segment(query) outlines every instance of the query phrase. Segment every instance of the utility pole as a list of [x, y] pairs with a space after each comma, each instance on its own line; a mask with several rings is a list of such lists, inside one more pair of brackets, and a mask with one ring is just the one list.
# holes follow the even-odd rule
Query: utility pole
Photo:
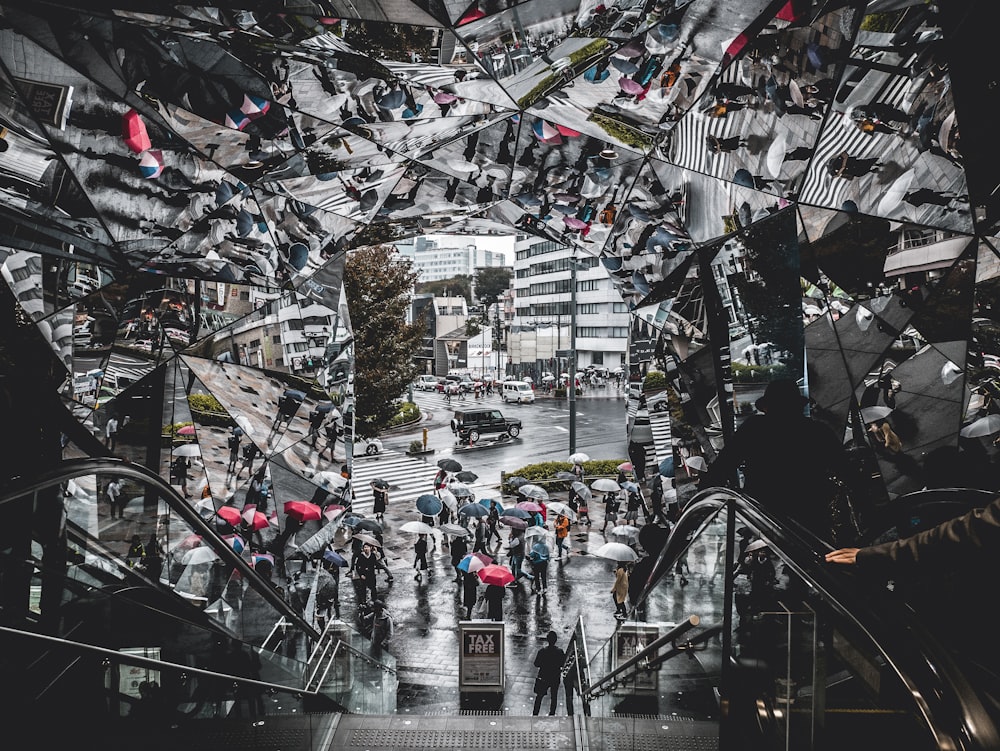
[[576, 336], [577, 293], [577, 267], [576, 254], [574, 250], [571, 260], [571, 294], [570, 329], [569, 387], [568, 396], [569, 418], [569, 454], [576, 453], [576, 437], [575, 386], [577, 367]]

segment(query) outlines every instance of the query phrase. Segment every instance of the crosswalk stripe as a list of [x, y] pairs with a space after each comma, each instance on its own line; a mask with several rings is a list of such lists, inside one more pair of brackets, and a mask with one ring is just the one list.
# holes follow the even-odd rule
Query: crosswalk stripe
[[361, 513], [369, 513], [373, 508], [374, 499], [370, 481], [377, 478], [385, 479], [390, 485], [389, 504], [404, 507], [412, 506], [418, 496], [432, 491], [433, 479], [439, 469], [435, 465], [392, 451], [384, 451], [375, 457], [355, 457], [352, 474], [355, 494], [354, 508]]

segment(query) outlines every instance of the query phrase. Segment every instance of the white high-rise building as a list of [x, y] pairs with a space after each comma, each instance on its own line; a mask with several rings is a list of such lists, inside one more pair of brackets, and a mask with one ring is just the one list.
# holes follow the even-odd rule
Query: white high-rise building
[[590, 365], [611, 370], [624, 365], [628, 346], [630, 315], [626, 304], [613, 286], [607, 271], [597, 258], [576, 251], [576, 291], [572, 287], [572, 269], [574, 249], [555, 242], [532, 236], [520, 236], [515, 243], [514, 279], [514, 314], [508, 338], [509, 360], [514, 374], [538, 377], [545, 371], [557, 373], [569, 368], [569, 360], [565, 353], [571, 349], [571, 327], [575, 321], [576, 335], [577, 369], [581, 370]]
[[479, 248], [474, 244], [468, 244], [461, 246], [440, 246], [436, 240], [421, 237], [393, 243], [400, 254], [412, 259], [414, 268], [420, 271], [418, 282], [429, 282], [452, 278], [461, 275], [474, 276], [477, 269], [485, 267], [497, 267], [507, 265], [507, 259], [503, 253]]

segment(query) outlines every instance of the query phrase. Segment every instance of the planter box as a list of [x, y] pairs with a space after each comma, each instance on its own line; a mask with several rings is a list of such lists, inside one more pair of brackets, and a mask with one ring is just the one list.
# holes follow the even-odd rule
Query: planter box
[[435, 450], [433, 449], [425, 449], [427, 450], [413, 451], [406, 451], [406, 455], [411, 456], [419, 456], [433, 454]]

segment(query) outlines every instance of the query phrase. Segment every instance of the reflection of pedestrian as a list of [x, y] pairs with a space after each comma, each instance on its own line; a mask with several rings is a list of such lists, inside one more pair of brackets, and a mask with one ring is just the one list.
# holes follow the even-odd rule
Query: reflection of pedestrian
[[561, 671], [565, 658], [565, 653], [560, 647], [556, 646], [557, 634], [554, 630], [550, 630], [546, 636], [547, 645], [539, 650], [536, 655], [533, 664], [538, 670], [535, 680], [534, 687], [535, 698], [532, 714], [538, 716], [542, 701], [546, 693], [550, 693], [549, 714], [554, 716], [558, 700], [558, 693], [561, 680]]
[[715, 153], [725, 153], [732, 152], [745, 145], [747, 143], [737, 135], [724, 138], [721, 139], [709, 133], [706, 137], [706, 144], [710, 152]]
[[124, 504], [121, 500], [122, 488], [122, 481], [119, 477], [110, 481], [106, 489], [106, 495], [109, 502], [110, 512], [110, 516], [113, 520], [117, 516], [122, 519], [124, 518]]
[[827, 425], [802, 414], [808, 399], [801, 395], [795, 382], [789, 379], [779, 379], [769, 383], [764, 394], [755, 404], [763, 414], [752, 415], [745, 420], [708, 469], [703, 486], [721, 486], [736, 483], [737, 468], [742, 467], [745, 480], [743, 490], [776, 515], [795, 520], [825, 539], [831, 535], [830, 500], [837, 489], [834, 479], [846, 477], [846, 457], [842, 443]]
[[881, 165], [876, 158], [862, 158], [850, 156], [845, 150], [831, 158], [826, 165], [828, 173], [832, 176], [850, 179], [863, 176], [879, 169]]
[[116, 448], [116, 443], [119, 424], [118, 419], [112, 415], [107, 422], [105, 431], [106, 433], [106, 446], [113, 452]]
[[629, 574], [627, 564], [623, 562], [619, 562], [615, 572], [615, 581], [612, 587], [611, 592], [614, 604], [616, 609], [614, 615], [617, 620], [625, 620], [627, 616], [626, 602], [629, 588]]
[[240, 444], [241, 446], [240, 436], [243, 431], [236, 427], [228, 438], [229, 458], [227, 470], [227, 474], [235, 472], [237, 463], [239, 458]]
[[956, 211], [957, 209], [949, 205], [954, 201], [960, 201], [964, 198], [956, 194], [949, 195], [945, 192], [935, 191], [925, 186], [920, 189], [906, 193], [903, 198], [904, 201], [914, 206], [920, 206], [926, 204], [947, 207], [945, 211]]
[[188, 461], [186, 456], [177, 456], [173, 461], [171, 465], [172, 484], [180, 485], [181, 491], [185, 498], [190, 498], [187, 485], [187, 479]]

